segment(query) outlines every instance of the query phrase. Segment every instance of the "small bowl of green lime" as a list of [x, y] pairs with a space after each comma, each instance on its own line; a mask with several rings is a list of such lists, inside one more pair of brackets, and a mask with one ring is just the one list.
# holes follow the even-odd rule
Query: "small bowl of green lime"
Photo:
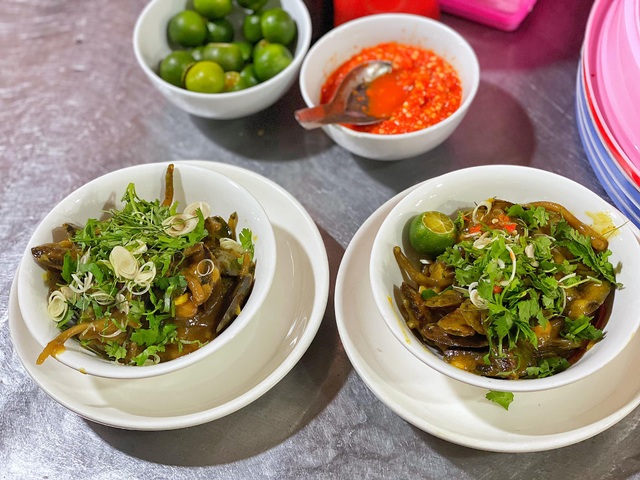
[[303, 60], [311, 41], [311, 19], [305, 3], [301, 0], [151, 0], [143, 10], [137, 20], [133, 36], [134, 53], [141, 68], [151, 82], [168, 101], [190, 114], [205, 118], [234, 119], [251, 115], [269, 107], [286, 94], [297, 78]]

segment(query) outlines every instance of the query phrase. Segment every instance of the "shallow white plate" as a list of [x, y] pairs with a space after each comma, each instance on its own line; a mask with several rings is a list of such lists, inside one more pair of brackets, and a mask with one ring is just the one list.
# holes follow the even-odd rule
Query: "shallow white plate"
[[640, 339], [636, 339], [608, 365], [586, 379], [557, 389], [533, 393], [517, 393], [508, 411], [485, 399], [487, 391], [446, 377], [417, 359], [400, 344], [388, 328], [378, 311], [370, 289], [368, 268], [373, 240], [383, 220], [409, 189], [393, 198], [377, 210], [360, 228], [350, 243], [341, 263], [336, 281], [335, 310], [339, 333], [347, 355], [362, 379], [377, 397], [401, 417], [415, 426], [439, 438], [471, 448], [502, 452], [528, 452], [548, 450], [576, 443], [591, 437], [615, 424], [640, 404], [640, 377], [637, 373], [637, 366], [640, 361]]
[[[210, 357], [180, 371], [153, 378], [124, 381], [94, 377], [74, 371], [57, 362], [47, 362], [37, 367], [35, 362], [41, 348], [30, 335], [22, 319], [18, 305], [15, 279], [10, 295], [9, 308], [9, 323], [12, 340], [17, 353], [28, 373], [43, 390], [62, 405], [90, 420], [114, 427], [139, 430], [165, 430], [197, 425], [223, 417], [245, 406], [265, 393], [287, 374], [304, 354], [318, 330], [327, 305], [329, 286], [329, 271], [326, 250], [318, 229], [306, 210], [288, 193], [276, 184], [257, 174], [237, 167], [206, 161], [188, 161], [195, 164], [223, 173], [250, 190], [262, 204], [273, 225], [278, 253], [276, 275], [259, 318], [251, 324], [252, 328], [242, 331], [244, 350], [234, 348], [238, 342], [231, 342]], [[154, 402], [147, 402], [153, 392]]]

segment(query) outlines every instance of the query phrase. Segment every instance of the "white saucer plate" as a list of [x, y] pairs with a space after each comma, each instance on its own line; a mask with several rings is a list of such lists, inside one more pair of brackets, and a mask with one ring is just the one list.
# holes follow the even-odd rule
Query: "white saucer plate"
[[350, 243], [341, 263], [336, 281], [335, 310], [339, 333], [347, 355], [364, 382], [379, 399], [405, 420], [422, 430], [442, 439], [471, 448], [500, 452], [529, 452], [549, 450], [577, 443], [600, 433], [622, 419], [640, 404], [640, 378], [637, 374], [637, 366], [640, 361], [640, 342], [633, 342], [609, 364], [585, 380], [551, 390], [529, 393], [517, 393], [508, 411], [486, 399], [486, 391], [446, 377], [417, 359], [397, 341], [384, 322], [376, 307], [369, 284], [368, 270], [371, 248], [377, 231], [387, 214], [412, 189], [408, 189], [384, 204], [362, 225]]
[[262, 176], [238, 167], [207, 161], [190, 160], [189, 163], [208, 168], [226, 175], [250, 190], [262, 204], [273, 225], [278, 253], [275, 278], [260, 315], [250, 328], [210, 357], [180, 371], [153, 378], [124, 381], [95, 377], [72, 370], [57, 361], [48, 361], [37, 367], [35, 362], [41, 348], [30, 335], [22, 319], [18, 304], [15, 278], [10, 295], [9, 308], [9, 326], [14, 347], [27, 372], [44, 391], [59, 403], [87, 419], [113, 427], [137, 430], [166, 430], [199, 425], [225, 416], [247, 405], [261, 396], [280, 381], [295, 365], [305, 352], [316, 334], [325, 312], [329, 289], [329, 271], [327, 253], [321, 236], [313, 220], [299, 202], [281, 187]]

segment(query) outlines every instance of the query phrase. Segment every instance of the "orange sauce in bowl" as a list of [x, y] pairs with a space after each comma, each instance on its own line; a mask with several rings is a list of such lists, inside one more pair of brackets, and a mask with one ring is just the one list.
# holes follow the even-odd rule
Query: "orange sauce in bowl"
[[445, 59], [430, 50], [394, 42], [389, 42], [366, 48], [346, 61], [329, 76], [322, 88], [321, 103], [329, 102], [346, 74], [361, 63], [372, 60], [387, 60], [392, 62], [393, 71], [371, 82], [367, 92], [370, 98], [368, 113], [378, 116], [389, 116], [387, 120], [371, 125], [360, 126], [344, 125], [358, 131], [376, 134], [395, 134], [408, 133], [426, 128], [447, 118], [459, 108], [462, 98], [461, 82], [457, 72]]
[[406, 100], [409, 93], [409, 89], [405, 88], [401, 75], [397, 71], [393, 71], [373, 80], [367, 89], [369, 100], [368, 113], [373, 116], [380, 117], [387, 117], [393, 114]]

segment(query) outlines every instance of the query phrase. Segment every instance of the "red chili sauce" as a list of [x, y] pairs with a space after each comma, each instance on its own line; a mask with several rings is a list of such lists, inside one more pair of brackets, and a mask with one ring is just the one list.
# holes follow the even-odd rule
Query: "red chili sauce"
[[375, 124], [362, 126], [344, 125], [354, 130], [376, 134], [395, 134], [408, 133], [426, 128], [447, 118], [460, 107], [462, 96], [462, 89], [459, 77], [455, 69], [445, 60], [432, 51], [408, 45], [391, 42], [364, 49], [344, 63], [330, 75], [322, 88], [321, 103], [326, 103], [331, 100], [338, 86], [346, 74], [361, 63], [372, 60], [387, 60], [392, 62], [394, 71], [371, 82], [367, 92], [370, 98], [369, 113], [375, 115], [391, 114], [388, 119]]

